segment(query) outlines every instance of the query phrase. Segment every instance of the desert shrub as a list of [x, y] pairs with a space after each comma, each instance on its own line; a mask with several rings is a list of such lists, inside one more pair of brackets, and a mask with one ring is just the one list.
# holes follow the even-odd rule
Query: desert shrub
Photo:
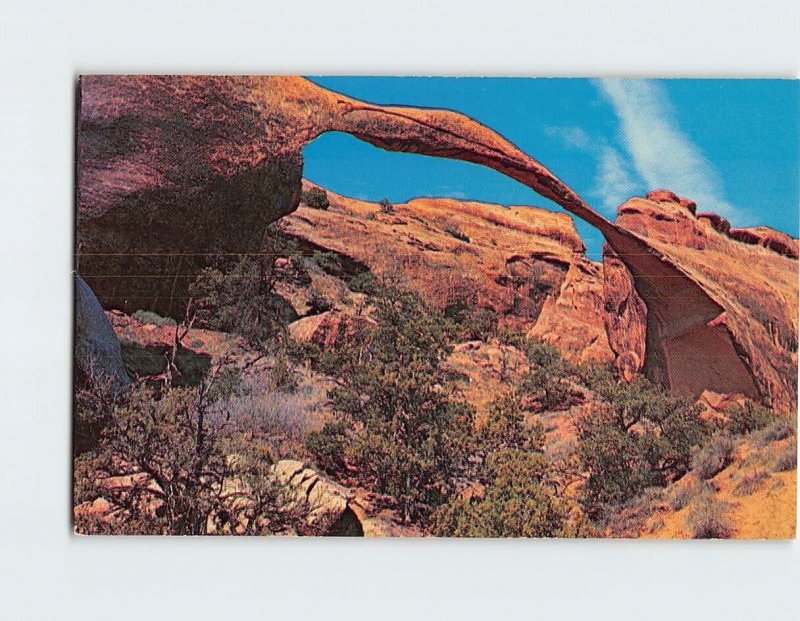
[[329, 370], [341, 380], [331, 394], [334, 408], [344, 420], [359, 428], [359, 432], [349, 436], [345, 452], [361, 484], [378, 492], [391, 495], [399, 500], [403, 517], [407, 519], [422, 519], [453, 490], [454, 477], [463, 469], [474, 412], [447, 389], [441, 362], [450, 351], [448, 322], [436, 311], [429, 308], [414, 294], [385, 287], [375, 303], [379, 327], [371, 336], [330, 355]]
[[382, 198], [378, 204], [382, 213], [389, 214], [394, 214], [394, 207], [390, 201], [386, 198]]
[[720, 472], [731, 463], [734, 445], [730, 436], [724, 433], [717, 433], [712, 437], [708, 443], [694, 453], [691, 462], [691, 467], [700, 479], [705, 480], [710, 479]]
[[334, 252], [314, 250], [307, 260], [314, 264], [327, 274], [335, 276], [341, 276], [345, 271], [340, 256]]
[[272, 292], [270, 283], [266, 281], [259, 261], [249, 256], [240, 257], [232, 266], [223, 269], [214, 267], [204, 268], [189, 288], [193, 301], [193, 308], [198, 326], [234, 333], [246, 339], [252, 346], [265, 347], [268, 342], [285, 334], [285, 324], [281, 302]]
[[786, 439], [795, 434], [795, 426], [792, 420], [787, 417], [779, 417], [770, 424], [759, 431], [754, 437], [755, 442], [758, 446], [763, 447], [770, 443]]
[[311, 431], [306, 438], [306, 447], [320, 467], [326, 471], [335, 474], [343, 473], [346, 469], [345, 462], [345, 450], [350, 441], [349, 436], [353, 433], [352, 424], [344, 420], [334, 420], [326, 423], [320, 431]]
[[697, 497], [702, 494], [711, 491], [708, 483], [693, 476], [686, 476], [670, 488], [666, 496], [666, 500], [673, 510], [678, 511], [689, 505]]
[[346, 279], [347, 284], [349, 289], [354, 292], [363, 293], [369, 295], [377, 295], [381, 286], [381, 284], [372, 272], [367, 271], [363, 272], [360, 272]]
[[317, 187], [313, 187], [306, 191], [302, 192], [301, 198], [301, 202], [312, 208], [323, 210], [327, 210], [330, 205], [326, 190]]
[[775, 459], [773, 468], [775, 472], [784, 472], [794, 470], [797, 466], [797, 444], [794, 442], [788, 442], [779, 451]]
[[544, 483], [547, 467], [543, 455], [520, 450], [505, 448], [492, 453], [487, 460], [485, 476], [488, 480], [481, 498], [456, 497], [439, 509], [435, 515], [434, 532], [439, 536], [476, 537], [553, 537], [561, 535], [568, 513], [566, 505], [554, 496]]
[[308, 312], [309, 315], [315, 315], [323, 313], [330, 310], [334, 307], [334, 303], [328, 299], [316, 289], [313, 289], [310, 294], [308, 304], [309, 309]]
[[553, 373], [559, 373], [565, 370], [567, 365], [562, 358], [560, 352], [554, 347], [533, 339], [526, 339], [522, 345], [522, 349], [532, 366]]
[[707, 440], [710, 431], [700, 419], [696, 408], [683, 399], [672, 396], [642, 377], [628, 384], [608, 376], [596, 378], [592, 386], [602, 401], [598, 410], [578, 421], [578, 457], [588, 476], [582, 495], [585, 508], [594, 517], [599, 517], [615, 505], [619, 505], [639, 495], [648, 487], [661, 487], [682, 476], [689, 470], [693, 450]]
[[745, 496], [750, 495], [757, 491], [770, 476], [765, 470], [757, 469], [741, 474], [737, 483], [733, 490], [733, 494], [739, 496]]
[[110, 421], [111, 410], [123, 395], [108, 382], [98, 382], [89, 375], [87, 385], [76, 385], [74, 394], [73, 407], [73, 454], [76, 456], [96, 448], [101, 439], [104, 429]]
[[465, 234], [460, 231], [457, 227], [450, 225], [446, 225], [442, 231], [456, 239], [457, 239], [466, 243], [470, 243], [470, 238]]
[[[194, 389], [171, 389], [159, 393], [149, 387], [134, 387], [124, 401], [115, 405], [111, 413], [111, 421], [104, 433], [95, 467], [101, 470], [111, 470], [115, 461], [128, 465], [125, 470], [112, 474], [144, 473], [158, 485], [160, 493], [154, 495], [162, 502], [161, 516], [150, 526], [171, 534], [200, 534], [205, 532], [206, 520], [212, 510], [216, 495], [215, 484], [223, 476], [225, 462], [212, 430], [203, 425], [201, 410], [197, 408], [197, 395]], [[134, 520], [145, 514], [144, 506], [157, 500], [148, 486], [135, 486], [117, 493], [110, 493]], [[130, 522], [127, 527], [136, 529], [136, 522]]]
[[481, 340], [485, 342], [491, 337], [497, 334], [499, 320], [496, 311], [486, 308], [473, 309], [465, 302], [456, 302], [444, 308], [444, 317], [454, 323], [458, 340]]
[[719, 500], [713, 494], [703, 494], [688, 509], [685, 522], [691, 536], [696, 539], [723, 539], [731, 537], [734, 533], [733, 523], [728, 515], [729, 504]]
[[657, 510], [657, 506], [663, 502], [663, 490], [656, 487], [646, 488], [637, 496], [626, 501], [614, 509], [613, 513], [609, 513], [605, 522], [604, 532], [611, 537], [622, 537], [626, 538], [639, 537], [646, 529], [648, 522]]
[[741, 435], [751, 433], [768, 426], [775, 421], [775, 415], [769, 410], [750, 401], [746, 401], [743, 405], [735, 405], [728, 407], [725, 411], [727, 420], [724, 426], [727, 431], [733, 435]]
[[588, 476], [582, 492], [582, 501], [590, 516], [598, 517], [610, 506], [619, 505], [639, 495], [648, 487], [664, 486], [664, 475], [658, 468], [658, 457], [650, 437], [645, 440], [618, 427], [608, 409], [589, 415], [578, 423], [578, 446], [576, 452], [582, 467]]
[[[110, 408], [108, 421], [94, 450], [78, 457], [75, 462], [75, 499], [78, 503], [104, 496], [115, 508], [114, 519], [105, 525], [95, 521], [79, 519], [75, 523], [80, 532], [111, 532], [121, 534], [206, 534], [209, 523], [247, 524], [240, 534], [283, 531], [300, 522], [302, 514], [285, 510], [284, 491], [267, 475], [272, 461], [265, 452], [244, 441], [243, 427], [249, 434], [271, 421], [253, 408], [231, 400], [231, 385], [215, 386], [216, 379], [223, 377], [218, 368], [200, 386], [189, 388], [156, 387], [137, 384], [116, 399]], [[223, 482], [233, 477], [244, 484], [238, 491], [224, 493]], [[281, 412], [280, 428], [286, 429], [286, 409], [274, 404]], [[110, 477], [118, 477], [113, 485], [103, 483]], [[233, 504], [231, 494], [241, 501]]]
[[576, 373], [581, 383], [587, 387], [593, 390], [601, 388], [619, 380], [613, 366], [609, 364], [593, 362], [594, 363], [585, 363], [581, 364], [576, 367]]
[[154, 325], [161, 327], [166, 326], [176, 326], [177, 322], [173, 319], [168, 317], [163, 317], [154, 312], [145, 310], [136, 310], [131, 316], [140, 323]]
[[526, 424], [519, 393], [515, 391], [510, 391], [499, 396], [488, 405], [486, 420], [479, 433], [480, 447], [484, 454], [490, 454], [502, 449], [516, 449], [528, 451], [542, 452], [544, 445], [544, 431], [540, 423], [532, 425]]
[[556, 375], [541, 367], [534, 369], [525, 376], [520, 385], [521, 390], [526, 393], [535, 396], [541, 411], [558, 411], [568, 409], [572, 403], [579, 395], [562, 376]]

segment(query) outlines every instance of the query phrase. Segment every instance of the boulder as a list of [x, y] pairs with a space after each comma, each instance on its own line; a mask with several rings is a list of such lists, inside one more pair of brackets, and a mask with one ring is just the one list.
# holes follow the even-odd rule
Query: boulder
[[341, 347], [358, 339], [376, 327], [377, 323], [369, 317], [358, 315], [350, 315], [334, 310], [302, 318], [288, 325], [289, 335], [296, 341], [316, 344], [323, 350]]
[[103, 384], [109, 382], [113, 388], [119, 388], [130, 381], [123, 363], [120, 343], [99, 302], [89, 286], [80, 276], [75, 276], [74, 361], [79, 378], [95, 383]]

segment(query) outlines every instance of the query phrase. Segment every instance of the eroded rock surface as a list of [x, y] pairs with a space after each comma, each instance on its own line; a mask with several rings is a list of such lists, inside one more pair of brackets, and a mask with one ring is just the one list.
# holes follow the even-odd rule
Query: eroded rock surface
[[646, 319], [637, 311], [631, 319], [610, 327], [610, 339], [613, 345], [624, 341], [628, 343], [623, 349], [637, 353], [642, 350], [642, 320], [646, 325], [643, 368], [648, 375], [677, 391], [696, 397], [706, 390], [724, 394], [741, 394], [767, 403], [780, 410], [791, 410], [796, 406], [797, 359], [798, 261], [759, 245], [745, 245], [729, 237], [726, 226], [720, 226], [720, 219], [694, 215], [679, 203], [633, 198], [620, 207], [616, 225], [637, 235], [646, 245], [618, 246], [613, 250], [632, 275], [636, 291], [646, 306]]
[[175, 315], [185, 302], [187, 282], [205, 262], [209, 253], [258, 253], [265, 225], [295, 210], [301, 188], [302, 146], [326, 131], [343, 131], [384, 149], [458, 159], [487, 166], [526, 185], [599, 229], [632, 276], [634, 288], [647, 308], [644, 372], [676, 391], [696, 395], [706, 389], [722, 393], [739, 392], [786, 410], [796, 406], [797, 344], [797, 260], [763, 246], [743, 244], [728, 236], [729, 224], [718, 216], [694, 215], [691, 203], [661, 192], [656, 200], [634, 199], [622, 207], [616, 223], [610, 223], [544, 167], [494, 131], [457, 112], [371, 105], [326, 90], [297, 77], [94, 76], [81, 78], [78, 147], [78, 269], [106, 307], [147, 308]]
[[[368, 270], [380, 278], [397, 279], [441, 310], [455, 305], [491, 309], [513, 325], [559, 348], [570, 361], [611, 360], [613, 355], [607, 341], [603, 322], [602, 267], [589, 259], [570, 217], [534, 207], [512, 207], [451, 199], [415, 199], [407, 203], [393, 205], [389, 214], [378, 204], [345, 197], [327, 191], [330, 207], [323, 211], [303, 206], [281, 220], [280, 230], [298, 240], [301, 248], [335, 253], [353, 265]], [[324, 320], [308, 318], [296, 322], [295, 332]], [[314, 187], [306, 181], [304, 188]]]

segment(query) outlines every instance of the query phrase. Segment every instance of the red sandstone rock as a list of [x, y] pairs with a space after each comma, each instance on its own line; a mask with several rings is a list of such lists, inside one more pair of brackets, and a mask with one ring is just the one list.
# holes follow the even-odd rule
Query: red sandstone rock
[[754, 228], [734, 229], [730, 229], [729, 236], [733, 239], [744, 243], [763, 246], [779, 254], [797, 259], [800, 256], [798, 240], [793, 238], [785, 233], [776, 230], [769, 227], [752, 227]]
[[722, 234], [727, 235], [731, 228], [730, 222], [726, 219], [714, 213], [701, 213], [696, 215], [699, 220], [706, 221], [713, 229]]
[[678, 204], [687, 209], [694, 215], [696, 211], [696, 203], [690, 199], [679, 197], [674, 193], [668, 190], [661, 189], [648, 192], [646, 196], [647, 199], [659, 202], [668, 202]]
[[368, 267], [377, 277], [397, 277], [427, 301], [442, 309], [454, 304], [493, 309], [516, 327], [530, 332], [530, 336], [555, 345], [573, 362], [610, 361], [613, 357], [607, 341], [603, 322], [602, 271], [599, 265], [588, 260], [573, 223], [568, 216], [532, 207], [512, 207], [447, 199], [416, 199], [404, 204], [395, 204], [392, 216], [382, 213], [379, 205], [344, 197], [328, 191], [329, 210], [320, 210], [303, 207], [280, 221], [281, 231], [299, 240], [301, 244], [337, 253], [360, 265]]
[[302, 318], [292, 323], [288, 327], [290, 335], [295, 341], [313, 343], [319, 346], [324, 350], [339, 347], [351, 342], [373, 329], [377, 326], [376, 322], [368, 317], [348, 315], [334, 310]]
[[[780, 410], [790, 410], [796, 407], [797, 358], [798, 264], [796, 260], [757, 246], [747, 246], [711, 230], [704, 222], [709, 223], [719, 232], [721, 218], [702, 215], [696, 218], [678, 206], [632, 198], [620, 208], [616, 225], [636, 235], [645, 245], [627, 249], [619, 244], [613, 249], [632, 275], [636, 290], [647, 308], [646, 318], [636, 320], [637, 332], [646, 331], [645, 357], [641, 366], [649, 376], [676, 391], [695, 397], [708, 390], [723, 394], [742, 394], [749, 398], [765, 402]], [[624, 322], [616, 329], [610, 321], [610, 340], [612, 347], [627, 340], [632, 327]], [[642, 345], [638, 336], [634, 348]]]

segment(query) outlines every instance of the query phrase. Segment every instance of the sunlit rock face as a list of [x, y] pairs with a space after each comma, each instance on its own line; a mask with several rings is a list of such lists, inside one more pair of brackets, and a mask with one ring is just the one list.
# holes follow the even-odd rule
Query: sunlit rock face
[[620, 207], [616, 224], [647, 242], [648, 254], [606, 252], [607, 278], [612, 278], [612, 267], [622, 262], [632, 276], [635, 289], [630, 288], [619, 278], [619, 287], [607, 287], [609, 304], [619, 317], [608, 322], [611, 345], [618, 354], [639, 358], [643, 372], [674, 390], [697, 397], [705, 390], [728, 394], [742, 394], [767, 403], [782, 411], [796, 408], [797, 356], [798, 260], [766, 245], [743, 243], [729, 235], [729, 227], [719, 226], [720, 219], [703, 214], [697, 216], [680, 201], [633, 198]]
[[105, 308], [148, 309], [176, 316], [185, 305], [188, 283], [213, 254], [259, 252], [266, 225], [296, 210], [300, 196], [303, 146], [326, 131], [344, 131], [381, 148], [463, 160], [490, 167], [528, 186], [601, 230], [618, 261], [629, 271], [632, 289], [646, 308], [643, 348], [637, 331], [628, 345], [610, 335], [611, 349], [627, 356], [627, 374], [642, 371], [676, 391], [698, 395], [703, 390], [744, 393], [783, 409], [796, 406], [797, 342], [797, 241], [757, 232], [733, 232], [723, 219], [707, 214], [694, 215], [695, 205], [666, 191], [624, 204], [615, 224], [602, 217], [548, 170], [498, 134], [463, 115], [449, 111], [377, 106], [351, 99], [293, 77], [95, 76], [81, 78], [77, 149], [77, 268]]

